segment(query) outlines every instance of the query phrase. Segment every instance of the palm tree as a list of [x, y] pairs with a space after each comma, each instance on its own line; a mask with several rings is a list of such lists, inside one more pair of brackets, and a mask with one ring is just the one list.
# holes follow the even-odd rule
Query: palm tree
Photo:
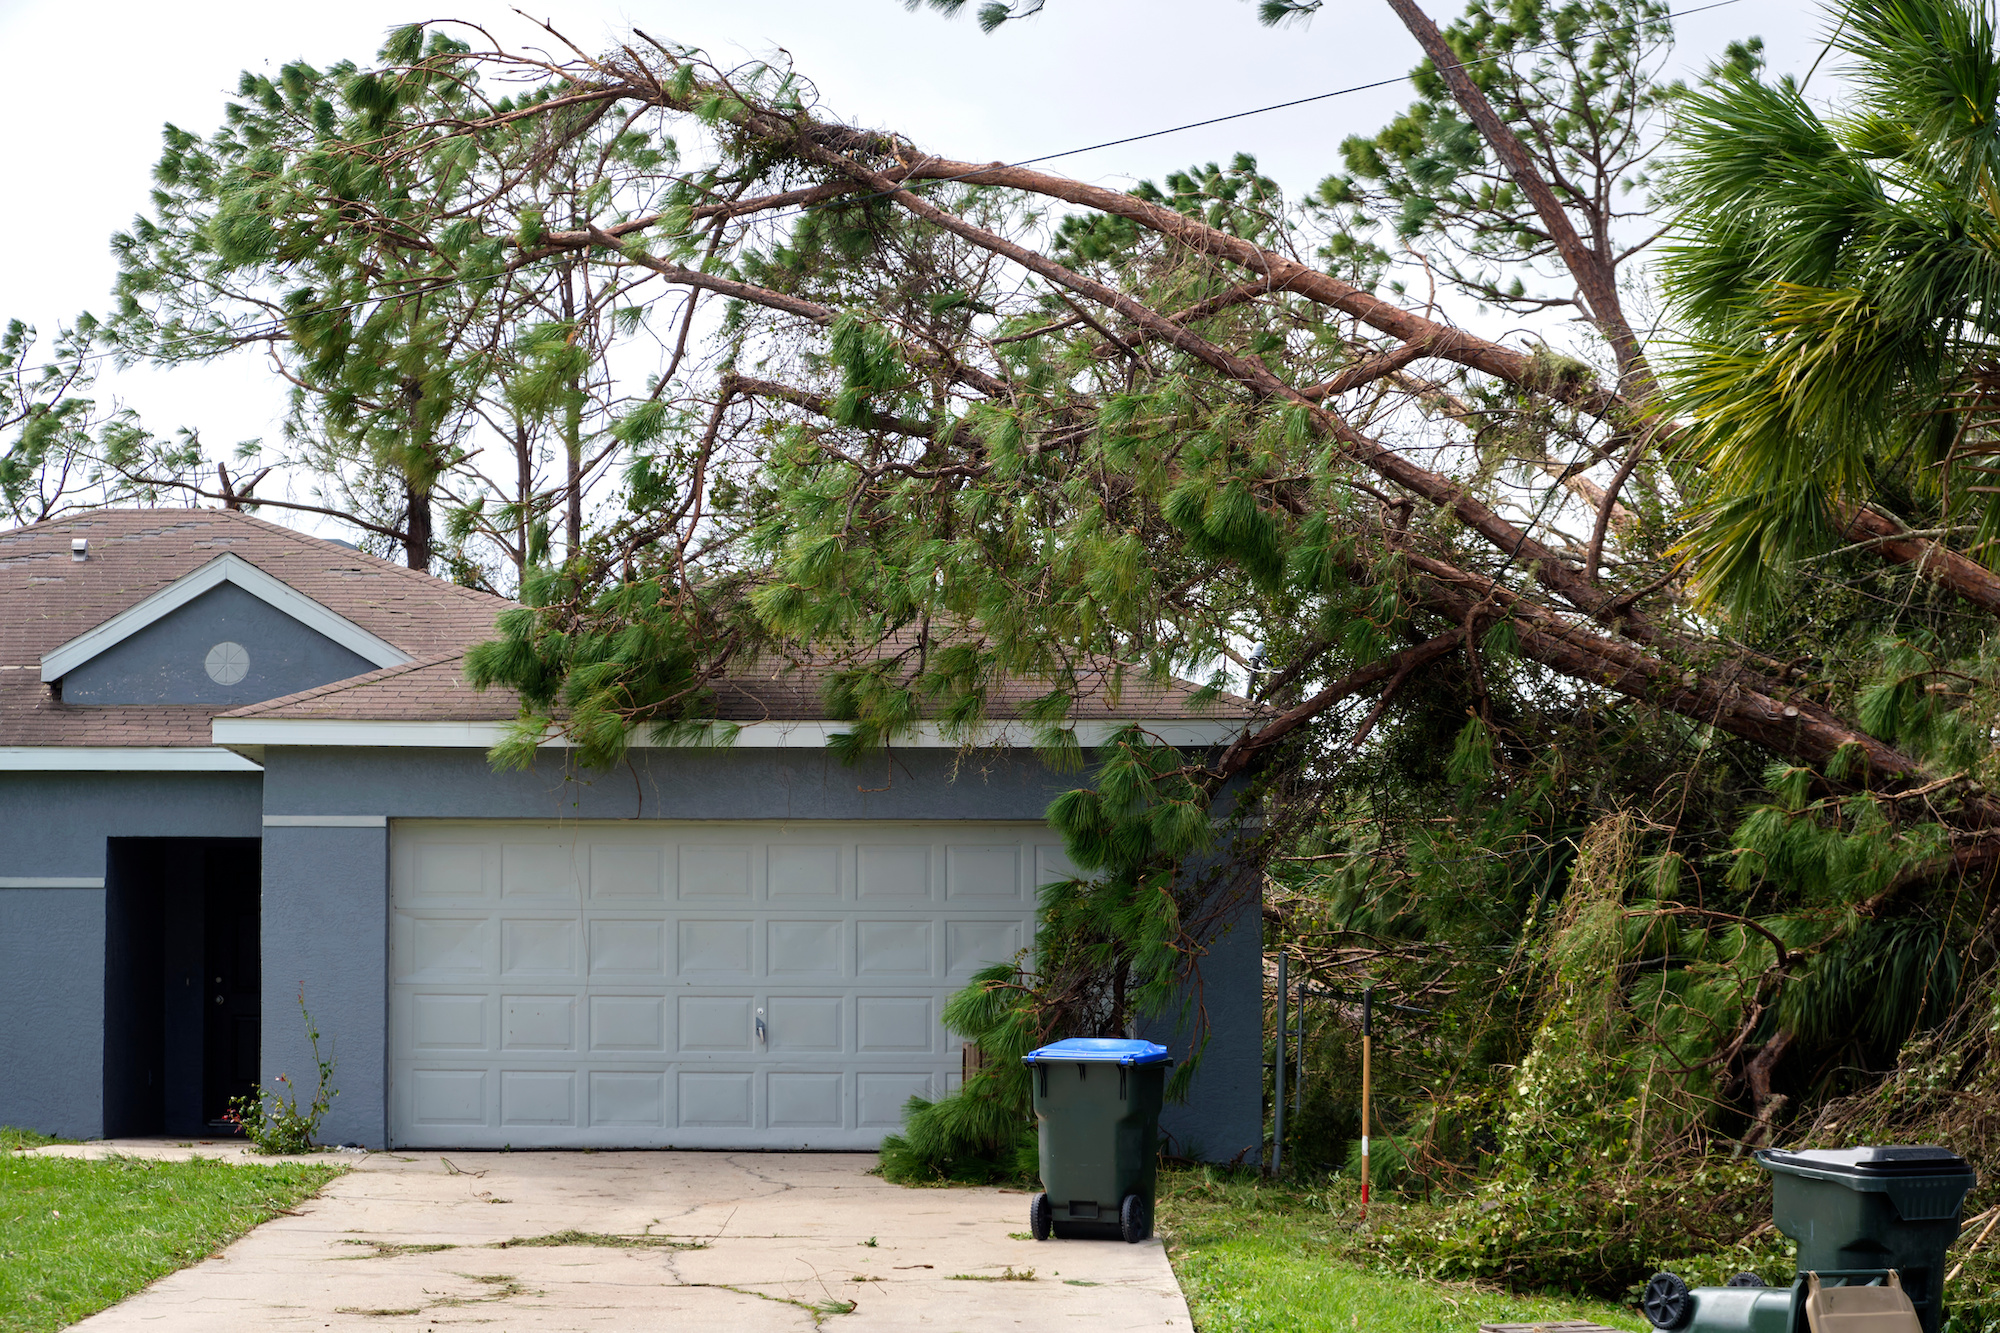
[[1854, 541], [1856, 510], [1869, 506], [1910, 527], [1931, 530], [1990, 565], [2000, 526], [2000, 202], [2000, 63], [1992, 8], [1975, 0], [1859, 0], [1832, 12], [1832, 47], [1847, 56], [1847, 105], [1818, 111], [1789, 77], [1770, 83], [1738, 68], [1686, 97], [1677, 136], [1683, 151], [1674, 170], [1679, 235], [1663, 259], [1663, 283], [1687, 337], [1670, 366], [1669, 412], [1687, 423], [1682, 457], [1700, 507], [1689, 542], [1701, 596], [1741, 611], [1776, 593], [1793, 561]]

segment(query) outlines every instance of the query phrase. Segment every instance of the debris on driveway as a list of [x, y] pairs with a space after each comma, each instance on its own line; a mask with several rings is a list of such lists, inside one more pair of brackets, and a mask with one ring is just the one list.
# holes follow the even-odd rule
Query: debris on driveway
[[[509, 1330], [676, 1329], [858, 1333], [893, 1330], [965, 1333], [1081, 1319], [1096, 1332], [1191, 1333], [1191, 1321], [1160, 1242], [1034, 1241], [1017, 1233], [1026, 1195], [995, 1189], [905, 1189], [870, 1176], [873, 1155], [601, 1151], [366, 1155], [317, 1198], [257, 1229], [218, 1256], [164, 1278], [138, 1295], [75, 1326], [87, 1332], [208, 1333], [212, 1330], [441, 1329], [472, 1323]], [[179, 1149], [164, 1143], [75, 1145], [41, 1150], [52, 1155], [242, 1156], [231, 1144]]]

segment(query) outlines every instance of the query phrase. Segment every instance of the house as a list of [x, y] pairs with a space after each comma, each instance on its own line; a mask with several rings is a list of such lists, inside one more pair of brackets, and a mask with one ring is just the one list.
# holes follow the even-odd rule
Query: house
[[[0, 534], [0, 1122], [81, 1137], [208, 1133], [231, 1097], [279, 1074], [310, 1076], [300, 994], [338, 1063], [327, 1141], [407, 1147], [871, 1148], [898, 1126], [907, 1097], [948, 1091], [961, 1063], [939, 1008], [980, 964], [1011, 958], [1031, 940], [1037, 885], [1069, 871], [1043, 810], [1074, 779], [1004, 745], [969, 753], [931, 733], [850, 769], [824, 749], [833, 732], [812, 681], [795, 673], [731, 680], [719, 707], [742, 731], [729, 747], [639, 747], [610, 771], [581, 769], [559, 743], [528, 771], [496, 771], [485, 755], [516, 710], [510, 695], [467, 688], [460, 663], [509, 603], [235, 511], [103, 510]], [[1191, 1101], [1167, 1123], [1183, 1150], [1255, 1160], [1262, 1126], [1260, 947], [1254, 900], [1213, 941], [1201, 977], [1212, 1039]], [[1185, 690], [1164, 688], [1090, 706], [1086, 734], [1135, 717], [1180, 745], [1211, 746], [1240, 726], [1190, 710]]]

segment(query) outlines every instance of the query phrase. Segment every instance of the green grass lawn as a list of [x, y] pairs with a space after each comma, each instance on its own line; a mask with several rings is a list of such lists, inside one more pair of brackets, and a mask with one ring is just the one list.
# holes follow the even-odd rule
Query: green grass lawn
[[[1289, 1182], [1264, 1182], [1249, 1175], [1196, 1168], [1161, 1173], [1157, 1221], [1199, 1333], [1284, 1333], [1289, 1330], [1363, 1330], [1367, 1333], [1473, 1333], [1480, 1323], [1571, 1319], [1638, 1331], [1647, 1326], [1634, 1312], [1595, 1302], [1509, 1294], [1466, 1284], [1430, 1282], [1384, 1271], [1369, 1259], [1358, 1223], [1358, 1190], [1345, 1180], [1305, 1188]], [[1405, 1205], [1377, 1200], [1372, 1211], [1378, 1224], [1403, 1211]]]
[[0, 1129], [0, 1331], [27, 1333], [57, 1329], [112, 1304], [166, 1274], [204, 1258], [273, 1215], [314, 1194], [345, 1168], [318, 1164], [232, 1165], [214, 1161], [159, 1162], [125, 1158], [91, 1161], [17, 1155], [13, 1150], [51, 1141], [22, 1131]]

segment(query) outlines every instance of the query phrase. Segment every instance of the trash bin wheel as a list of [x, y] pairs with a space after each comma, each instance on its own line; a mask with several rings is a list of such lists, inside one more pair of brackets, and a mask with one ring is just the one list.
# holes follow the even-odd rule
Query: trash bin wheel
[[1051, 1234], [1052, 1218], [1052, 1208], [1047, 1192], [1040, 1192], [1033, 1197], [1030, 1208], [1030, 1229], [1035, 1241], [1046, 1241]]
[[1746, 1271], [1737, 1273], [1729, 1278], [1724, 1285], [1730, 1288], [1763, 1288], [1768, 1285], [1761, 1276], [1753, 1272]]
[[1641, 1310], [1655, 1328], [1672, 1332], [1686, 1326], [1692, 1319], [1694, 1303], [1686, 1282], [1675, 1274], [1661, 1272], [1654, 1275], [1646, 1285], [1640, 1301]]
[[1151, 1233], [1151, 1222], [1150, 1209], [1143, 1197], [1135, 1193], [1127, 1196], [1122, 1202], [1119, 1216], [1121, 1237], [1128, 1243], [1136, 1243], [1149, 1237]]

